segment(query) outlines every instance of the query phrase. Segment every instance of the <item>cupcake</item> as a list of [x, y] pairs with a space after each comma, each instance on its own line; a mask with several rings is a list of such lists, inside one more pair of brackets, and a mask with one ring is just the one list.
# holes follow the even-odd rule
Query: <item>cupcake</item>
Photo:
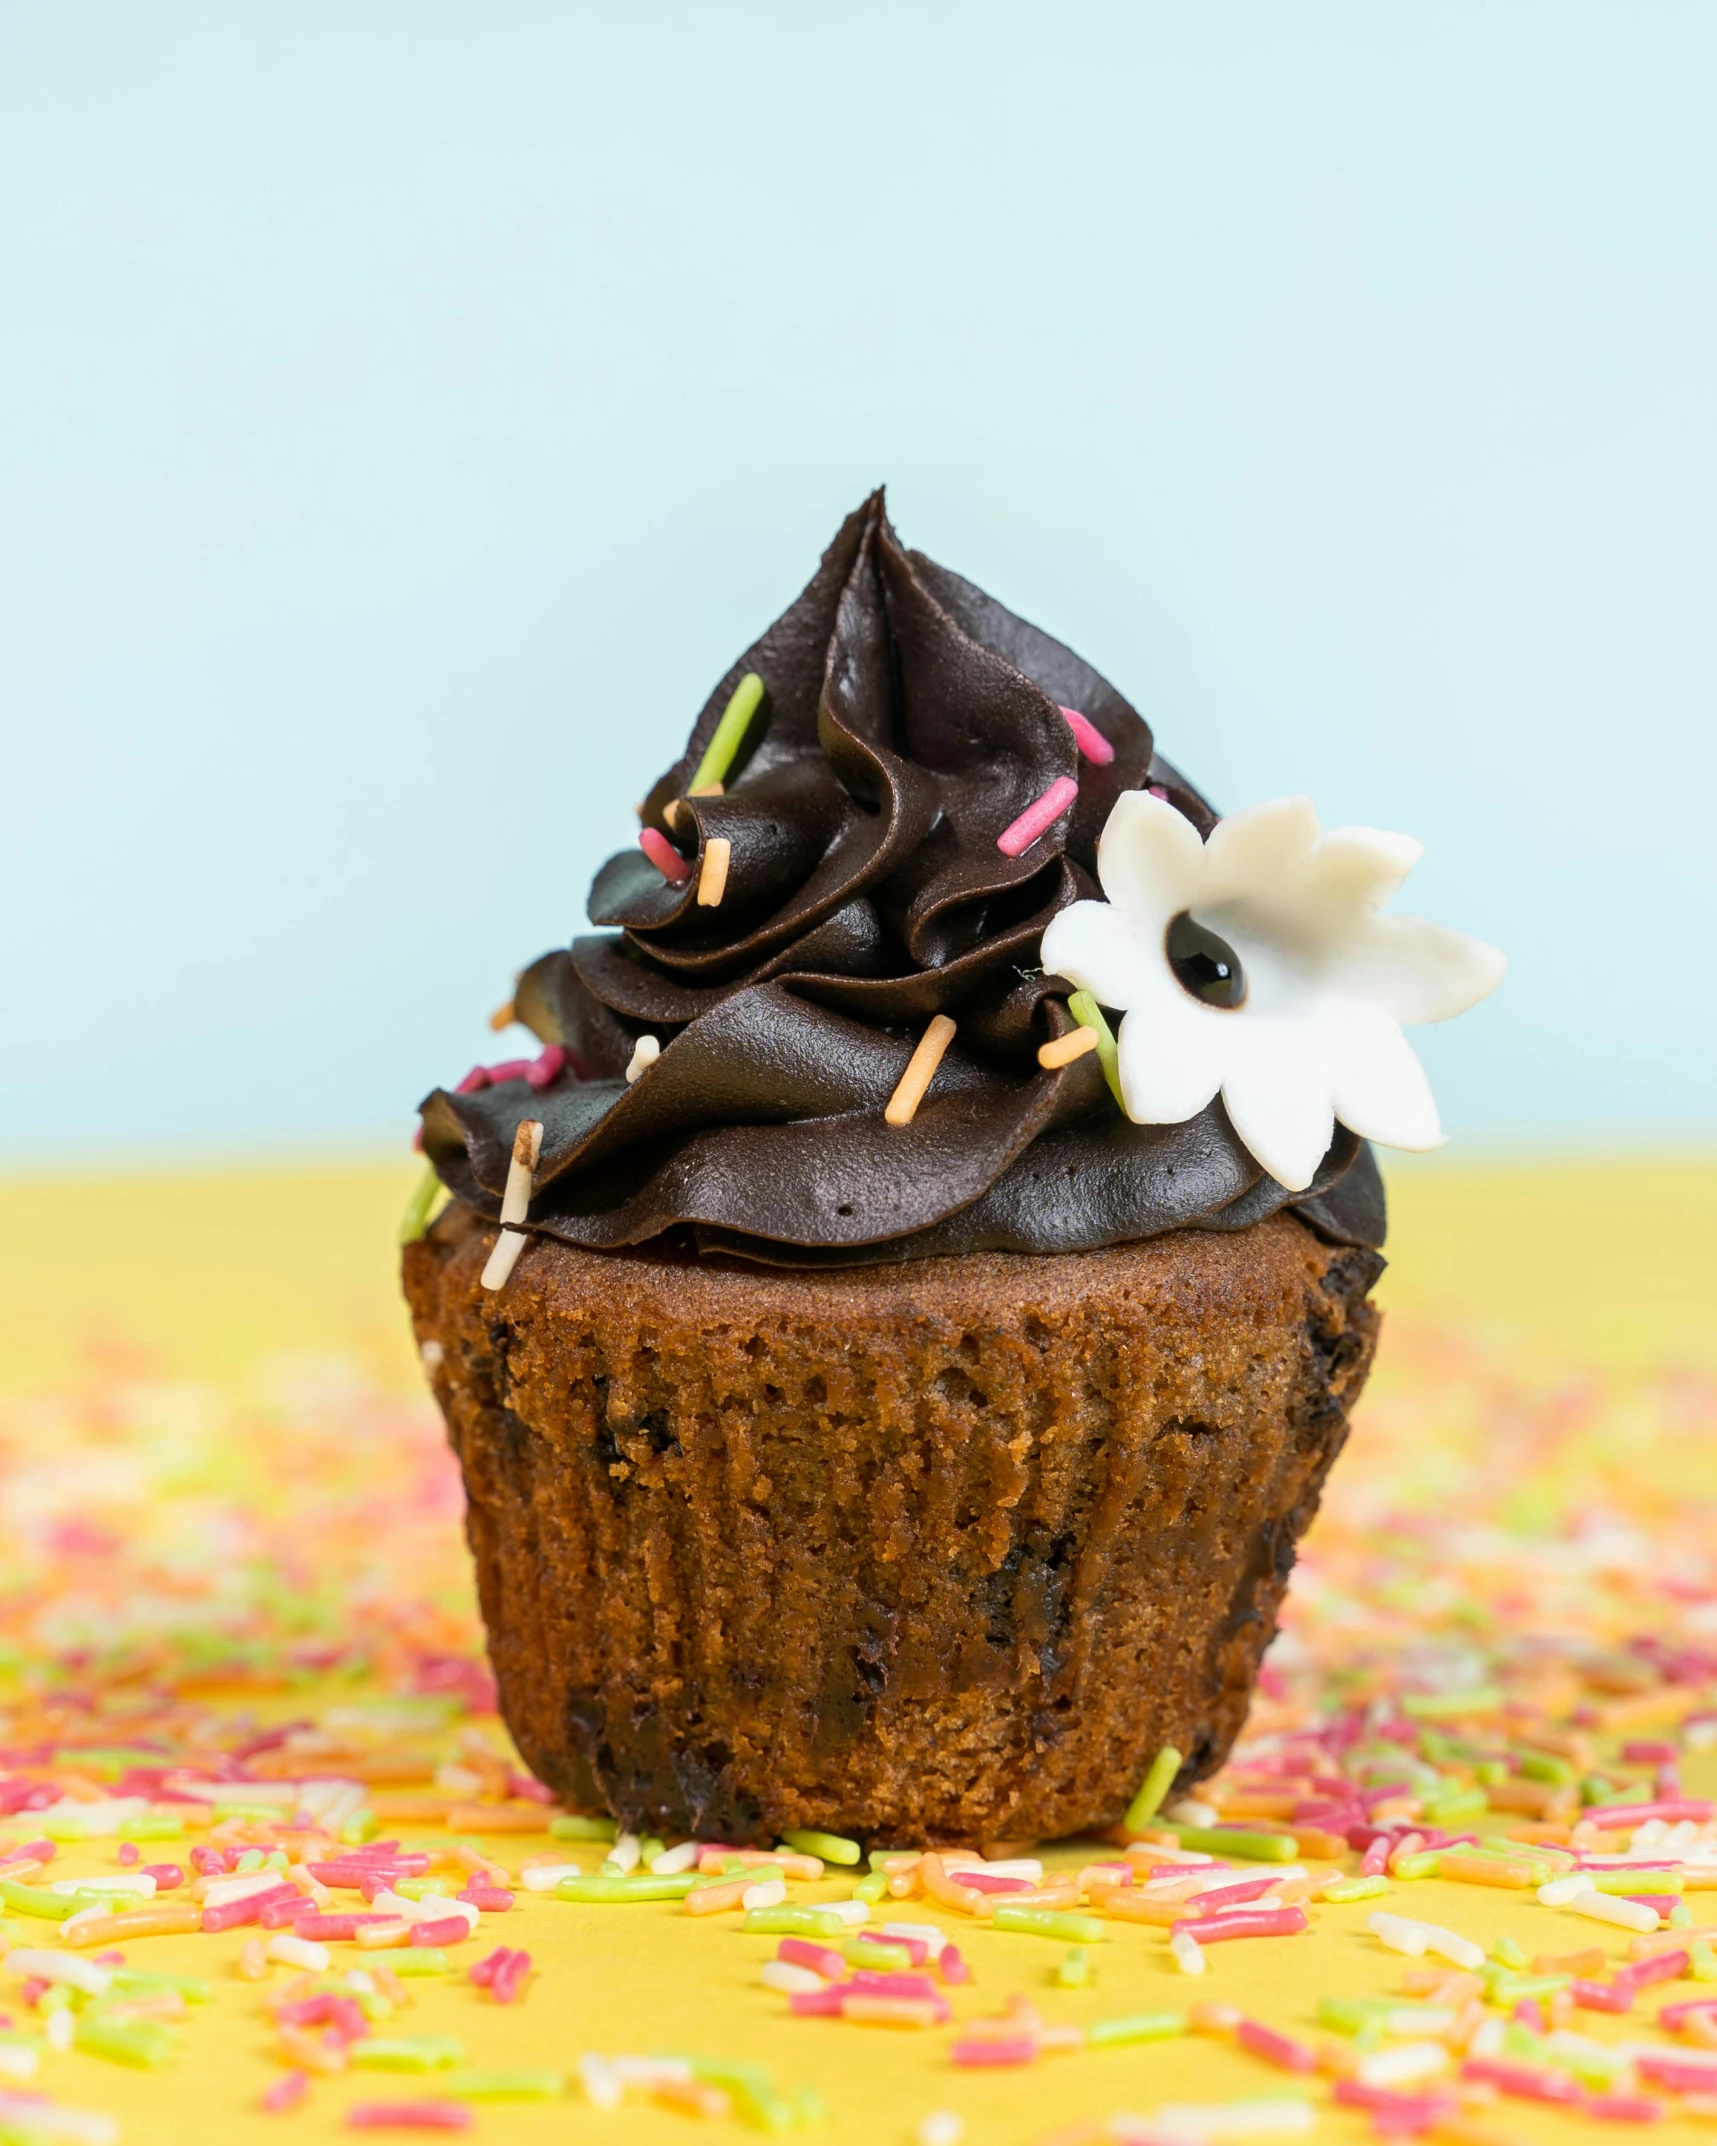
[[1183, 1788], [1219, 1766], [1240, 1726], [1296, 1553], [1371, 1363], [1385, 1206], [1369, 1142], [1437, 1146], [1437, 1111], [1400, 1024], [1447, 1017], [1495, 985], [1501, 957], [1454, 932], [1380, 911], [1419, 853], [1406, 837], [1321, 828], [1303, 798], [1222, 817], [1156, 749], [1147, 721], [1079, 656], [896, 538], [878, 493], [844, 522], [804, 592], [727, 673], [640, 809], [641, 834], [596, 873], [587, 935], [529, 965], [508, 1009], [542, 1048], [427, 1096], [421, 1146], [450, 1202], [405, 1248], [405, 1292], [468, 1492], [468, 1528], [502, 1710], [526, 1762], [566, 1800], [644, 1829], [742, 1844], [801, 1827], [896, 1842], [1046, 1838], [1116, 1822], [1158, 1751], [1179, 1751]]

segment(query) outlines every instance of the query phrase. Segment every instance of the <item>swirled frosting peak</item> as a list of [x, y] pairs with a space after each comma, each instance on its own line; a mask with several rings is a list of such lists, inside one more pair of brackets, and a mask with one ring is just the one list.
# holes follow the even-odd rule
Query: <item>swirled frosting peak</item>
[[[1342, 1129], [1309, 1186], [1292, 1196], [1254, 1161], [1216, 1102], [1182, 1125], [1135, 1125], [1115, 1106], [1096, 1053], [1045, 1069], [1038, 1048], [1075, 1028], [1066, 979], [1042, 972], [1041, 936], [1058, 912], [1095, 894], [1096, 839], [1122, 793], [1149, 788], [1207, 835], [1215, 814], [1154, 748], [1145, 720], [1083, 660], [947, 569], [900, 545], [877, 493], [845, 520], [804, 592], [718, 682], [679, 757], [647, 793], [642, 841], [603, 864], [589, 894], [592, 933], [540, 958], [519, 976], [514, 1009], [547, 1048], [540, 1059], [475, 1073], [422, 1105], [425, 1152], [455, 1195], [497, 1213], [518, 1122], [543, 1123], [530, 1224], [581, 1247], [617, 1249], [659, 1239], [786, 1265], [844, 1264], [981, 1250], [1072, 1252], [1188, 1226], [1237, 1229], [1289, 1204], [1321, 1235], [1349, 1244], [1382, 1242], [1382, 1192], [1368, 1148]], [[954, 1035], [910, 1124], [883, 1117], [927, 1022], [939, 1014], [954, 1022]]]

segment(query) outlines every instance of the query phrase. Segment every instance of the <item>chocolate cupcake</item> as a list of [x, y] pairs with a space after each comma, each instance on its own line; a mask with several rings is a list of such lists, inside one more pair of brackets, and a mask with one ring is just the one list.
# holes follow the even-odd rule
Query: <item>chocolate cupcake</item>
[[1146, 721], [1079, 657], [895, 538], [878, 494], [846, 520], [804, 593], [717, 685], [679, 759], [644, 800], [642, 837], [595, 876], [588, 935], [522, 972], [511, 1009], [544, 1047], [426, 1098], [422, 1145], [451, 1204], [405, 1251], [406, 1294], [467, 1484], [471, 1543], [503, 1710], [527, 1763], [568, 1800], [649, 1828], [743, 1843], [805, 1826], [891, 1841], [1047, 1837], [1117, 1820], [1154, 1753], [1175, 1745], [1187, 1784], [1219, 1766], [1241, 1722], [1294, 1558], [1371, 1360], [1385, 1211], [1369, 1140], [1437, 1145], [1436, 1111], [1399, 1023], [1446, 1017], [1495, 984], [1501, 957], [1455, 933], [1379, 911], [1418, 854], [1405, 837], [1320, 828], [1304, 799], [1219, 817], [1155, 748]]

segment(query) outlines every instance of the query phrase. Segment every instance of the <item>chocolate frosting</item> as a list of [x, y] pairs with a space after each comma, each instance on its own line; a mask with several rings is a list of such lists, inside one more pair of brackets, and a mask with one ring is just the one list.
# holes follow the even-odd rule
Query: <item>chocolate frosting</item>
[[[544, 1124], [531, 1227], [590, 1249], [621, 1249], [674, 1233], [702, 1249], [794, 1267], [853, 1264], [985, 1250], [1077, 1252], [1185, 1226], [1238, 1230], [1287, 1205], [1326, 1240], [1375, 1247], [1384, 1239], [1383, 1190], [1368, 1146], [1341, 1128], [1311, 1188], [1295, 1197], [1261, 1171], [1216, 1103], [1183, 1125], [1135, 1126], [1113, 1102], [1094, 1053], [1052, 1072], [1037, 1065], [1038, 1046], [1072, 1028], [1066, 981], [1040, 971], [1040, 936], [1060, 908], [1099, 895], [1095, 843], [1120, 792], [1151, 784], [1205, 834], [1214, 810], [1154, 749], [1149, 725], [1080, 658], [947, 569], [900, 546], [877, 492], [844, 522], [803, 594], [718, 682], [677, 762], [650, 789], [642, 819], [696, 864], [712, 838], [731, 845], [725, 894], [716, 908], [697, 904], [697, 875], [671, 882], [640, 848], [619, 852], [597, 872], [588, 906], [597, 933], [539, 958], [518, 979], [516, 1013], [566, 1064], [545, 1086], [517, 1077], [432, 1093], [422, 1105], [424, 1150], [452, 1193], [497, 1214], [516, 1125], [528, 1116]], [[722, 712], [746, 673], [762, 677], [766, 697], [720, 795], [685, 797]], [[928, 1018], [952, 1016], [957, 1032], [911, 1125], [890, 1127], [881, 1115]], [[1063, 776], [1079, 783], [1073, 806], [1017, 858], [997, 848], [997, 836]], [[1082, 758], [1062, 707], [1078, 709], [1114, 748], [1107, 766]], [[661, 1057], [630, 1087], [623, 1076], [641, 1035], [660, 1040]]]

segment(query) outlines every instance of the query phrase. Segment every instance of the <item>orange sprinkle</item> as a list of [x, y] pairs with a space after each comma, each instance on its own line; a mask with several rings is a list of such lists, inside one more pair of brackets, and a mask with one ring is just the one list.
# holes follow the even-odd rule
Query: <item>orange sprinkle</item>
[[277, 2024], [277, 2032], [282, 2053], [294, 2064], [326, 2076], [336, 2075], [346, 2070], [347, 2058], [344, 2047], [327, 2042], [321, 2036], [290, 2025]]
[[[994, 1911], [988, 1904], [989, 1896], [978, 1890], [959, 1884], [946, 1870], [939, 1855], [928, 1851], [920, 1859], [913, 1874], [930, 1896], [941, 1904], [971, 1916], [983, 1917]], [[890, 1880], [890, 1891], [894, 1890], [894, 1881]]]
[[548, 1806], [526, 1801], [494, 1804], [454, 1804], [449, 1807], [445, 1822], [449, 1830], [482, 1833], [548, 1833], [554, 1811]]
[[1606, 1955], [1601, 1946], [1593, 1946], [1574, 1953], [1559, 1955], [1538, 1955], [1533, 1958], [1532, 1965], [1533, 1972], [1538, 1974], [1565, 1973], [1578, 1977], [1594, 1977], [1602, 1974], [1606, 1964]]
[[123, 1912], [82, 1922], [64, 1932], [63, 1941], [77, 1950], [146, 1936], [187, 1934], [201, 1929], [201, 1909], [194, 1902], [187, 1901]]
[[488, 1024], [492, 1032], [500, 1033], [515, 1023], [516, 1019], [515, 1001], [510, 998], [490, 1015]]
[[387, 1923], [360, 1924], [355, 1933], [356, 1944], [362, 1949], [380, 1949], [406, 1945], [410, 1942], [412, 1926], [405, 1919], [397, 1917]]
[[1044, 1043], [1038, 1050], [1037, 1061], [1046, 1070], [1060, 1069], [1097, 1048], [1099, 1040], [1096, 1030], [1088, 1026], [1081, 1026], [1063, 1036]]
[[745, 1875], [728, 1884], [705, 1887], [684, 1895], [684, 1905], [687, 1913], [696, 1916], [711, 1914], [741, 1907], [745, 1893], [754, 1881]]
[[903, 1127], [911, 1123], [956, 1032], [956, 1023], [946, 1015], [938, 1014], [932, 1018], [920, 1039], [884, 1111], [885, 1121], [892, 1126]]
[[697, 905], [713, 907], [719, 906], [724, 896], [731, 860], [731, 843], [727, 838], [713, 837], [705, 842], [697, 890]]
[[680, 2113], [717, 2121], [727, 2119], [732, 2113], [731, 2096], [710, 2082], [688, 2079], [684, 2080], [659, 2080], [651, 2087], [652, 2098], [660, 2105]]
[[1090, 1891], [1090, 1904], [1095, 1911], [1115, 1919], [1167, 1928], [1186, 1916], [1184, 1897], [1150, 1897], [1126, 1887], [1095, 1886]]
[[1461, 1855], [1455, 1852], [1445, 1851], [1438, 1856], [1437, 1873], [1440, 1877], [1471, 1884], [1525, 1890], [1536, 1885], [1539, 1874], [1531, 1865]]
[[939, 2025], [942, 2016], [941, 2007], [929, 2000], [883, 1996], [856, 1995], [844, 1998], [840, 2016], [844, 2020], [867, 2024], [921, 2028]]

